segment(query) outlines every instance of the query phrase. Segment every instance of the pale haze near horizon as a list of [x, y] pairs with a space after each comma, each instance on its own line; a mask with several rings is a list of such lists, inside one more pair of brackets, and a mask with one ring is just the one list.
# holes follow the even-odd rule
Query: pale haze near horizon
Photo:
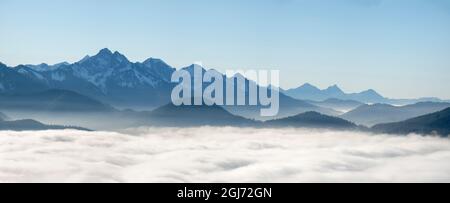
[[434, 96], [450, 100], [450, 4], [449, 0], [340, 0], [334, 1], [318, 0], [267, 0], [259, 1], [217, 0], [213, 1], [199, 0], [168, 0], [134, 1], [104, 0], [93, 1], [81, 0], [0, 0], [0, 62], [13, 66], [20, 64], [58, 63], [64, 61], [75, 62], [87, 55], [93, 55], [105, 47], [124, 53], [131, 61], [142, 61], [150, 57], [160, 58], [178, 69], [200, 60], [205, 66], [223, 71], [227, 69], [279, 69], [281, 74], [281, 86], [286, 89], [298, 86], [306, 82], [325, 88], [336, 83], [347, 92], [357, 92], [367, 89], [374, 89], [388, 98], [409, 98]]

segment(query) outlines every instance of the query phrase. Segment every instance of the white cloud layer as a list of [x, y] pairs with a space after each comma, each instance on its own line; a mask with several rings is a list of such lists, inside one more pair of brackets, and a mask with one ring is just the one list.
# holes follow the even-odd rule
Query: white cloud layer
[[62, 131], [24, 132], [0, 132], [0, 182], [450, 182], [450, 140], [445, 138], [412, 136], [404, 137], [396, 137], [384, 135], [374, 135], [352, 132], [336, 132], [293, 129], [270, 129], [212, 128], [201, 128], [179, 129], [173, 128], [169, 129], [145, 128], [129, 130], [123, 133], [100, 132]]

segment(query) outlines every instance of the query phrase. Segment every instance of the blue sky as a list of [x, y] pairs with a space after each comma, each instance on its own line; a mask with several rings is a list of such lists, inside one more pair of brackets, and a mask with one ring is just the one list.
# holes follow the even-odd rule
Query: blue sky
[[0, 0], [0, 61], [11, 66], [19, 64], [54, 63], [65, 61], [74, 62], [105, 47], [122, 52], [133, 61], [141, 61], [150, 57], [161, 58], [175, 67], [182, 67], [198, 61], [209, 67], [220, 70], [233, 69], [280, 69], [282, 88], [290, 88], [308, 82], [323, 88], [336, 83], [349, 93], [372, 88], [389, 97], [404, 98], [435, 96], [450, 99], [450, 0], [135, 0], [129, 1], [115, 0]]

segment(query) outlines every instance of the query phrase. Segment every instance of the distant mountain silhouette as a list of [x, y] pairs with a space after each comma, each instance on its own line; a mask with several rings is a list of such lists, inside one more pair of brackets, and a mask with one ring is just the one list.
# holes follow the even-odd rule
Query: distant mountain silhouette
[[286, 118], [261, 122], [243, 118], [244, 117], [235, 116], [226, 111], [221, 106], [208, 106], [204, 105], [200, 106], [176, 106], [169, 104], [150, 113], [150, 125], [170, 127], [181, 127], [204, 126], [223, 126], [246, 127], [288, 127], [311, 128], [343, 129], [358, 129], [358, 126], [346, 120], [321, 114], [314, 112], [308, 112]]
[[262, 117], [260, 109], [269, 107], [260, 105], [254, 106], [247, 105], [243, 106], [224, 106], [224, 109], [235, 115], [241, 116], [250, 119], [260, 120], [263, 121], [276, 119], [283, 118], [296, 115], [302, 113], [313, 111], [318, 112], [329, 115], [338, 115], [339, 112], [327, 107], [320, 107], [309, 103], [304, 101], [294, 99], [283, 94], [280, 94], [280, 103], [279, 112], [277, 116], [271, 117]]
[[340, 89], [337, 85], [332, 86], [326, 89], [322, 90], [308, 83], [307, 83], [299, 87], [283, 91], [287, 95], [297, 99], [303, 100], [322, 101], [329, 99], [352, 100], [367, 104], [383, 103], [387, 104], [396, 105], [407, 105], [416, 103], [421, 102], [449, 102], [438, 98], [428, 97], [430, 98], [407, 99], [396, 99], [388, 98], [384, 97], [373, 89], [371, 89], [358, 93], [346, 93]]
[[321, 101], [327, 99], [328, 99], [320, 89], [308, 83], [306, 83], [301, 86], [297, 88], [284, 91], [284, 93], [294, 98], [304, 100], [310, 100]]
[[0, 109], [26, 111], [37, 111], [60, 112], [104, 112], [113, 111], [113, 108], [100, 102], [83, 95], [78, 94], [78, 93], [66, 90], [48, 90], [43, 92], [24, 94], [0, 94]]
[[285, 92], [287, 95], [297, 99], [305, 100], [322, 101], [330, 99], [353, 100], [364, 103], [383, 103], [388, 100], [373, 90], [364, 91], [360, 93], [356, 93], [348, 94], [343, 91], [336, 85], [330, 87], [326, 89], [322, 90], [308, 83], [307, 83], [297, 88], [286, 90]]
[[376, 124], [402, 121], [411, 118], [423, 115], [442, 110], [446, 108], [450, 107], [450, 103], [421, 102], [416, 104], [408, 105], [399, 107], [386, 104], [363, 105], [341, 116], [340, 117], [350, 121], [368, 126], [372, 126]]
[[176, 106], [172, 104], [168, 104], [155, 110], [151, 112], [149, 117], [150, 125], [158, 126], [173, 127], [180, 127], [203, 126], [255, 126], [257, 122], [233, 115], [225, 110], [219, 106], [208, 106], [204, 105], [198, 106]]
[[313, 101], [311, 100], [307, 101], [307, 102], [320, 107], [332, 109], [342, 112], [347, 112], [352, 110], [360, 106], [364, 105], [365, 104], [354, 100], [344, 100], [333, 98], [323, 101]]
[[84, 128], [78, 127], [63, 126], [51, 125], [46, 125], [34, 120], [28, 119], [24, 120], [8, 121], [0, 121], [0, 131], [4, 130], [15, 131], [25, 131], [46, 130], [52, 130], [71, 129], [88, 131], [90, 130]]
[[450, 108], [445, 109], [445, 110], [430, 114], [411, 119], [405, 121], [394, 123], [380, 124], [373, 127], [372, 130], [379, 133], [404, 134], [414, 133], [427, 135], [430, 134], [436, 134], [447, 137], [450, 135]]
[[339, 129], [357, 129], [358, 126], [350, 122], [340, 118], [325, 115], [315, 112], [307, 112], [298, 115], [286, 118], [275, 120], [267, 121], [263, 124], [268, 127], [293, 127], [312, 128], [316, 128]]

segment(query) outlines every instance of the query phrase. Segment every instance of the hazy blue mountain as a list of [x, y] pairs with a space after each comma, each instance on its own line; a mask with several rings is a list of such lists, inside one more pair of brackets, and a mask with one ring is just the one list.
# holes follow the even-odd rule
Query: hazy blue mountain
[[307, 101], [307, 102], [320, 107], [332, 109], [345, 113], [354, 109], [360, 106], [364, 105], [365, 104], [354, 100], [344, 100], [332, 98], [333, 99], [326, 99], [328, 100], [317, 102], [319, 101], [313, 101], [311, 100]]
[[78, 127], [66, 126], [50, 125], [46, 125], [34, 120], [28, 119], [24, 120], [8, 121], [0, 121], [0, 131], [4, 130], [13, 131], [25, 131], [46, 130], [55, 130], [68, 129], [72, 129], [88, 131], [89, 130], [84, 128]]
[[447, 137], [450, 135], [450, 108], [445, 109], [445, 110], [411, 119], [405, 121], [394, 123], [381, 124], [377, 125], [372, 128], [373, 131], [381, 133], [400, 134], [407, 134], [411, 133], [424, 134], [436, 134]]
[[129, 110], [117, 110], [109, 105], [78, 93], [66, 90], [48, 90], [43, 92], [26, 94], [17, 94], [13, 95], [5, 94], [0, 94], [0, 111], [4, 112], [13, 117], [19, 119], [32, 119], [54, 124], [73, 126], [71, 125], [87, 127], [91, 129], [106, 130], [113, 130], [140, 126], [146, 124], [147, 112], [140, 112]]
[[415, 99], [396, 99], [388, 98], [384, 97], [374, 90], [372, 89], [368, 90], [358, 93], [346, 93], [340, 89], [337, 85], [332, 86], [326, 89], [322, 90], [308, 83], [307, 83], [299, 87], [287, 90], [284, 90], [283, 93], [294, 98], [302, 100], [323, 101], [329, 99], [352, 100], [368, 104], [382, 103], [394, 105], [405, 105], [414, 104], [420, 102], [449, 102], [449, 101], [438, 99], [440, 98], [428, 97], [421, 98]]
[[395, 105], [404, 106], [402, 105], [407, 105], [424, 102], [428, 102], [445, 103], [450, 103], [450, 100], [443, 100], [439, 98], [433, 97], [422, 97], [424, 98], [412, 99], [389, 99], [389, 103]]
[[234, 115], [224, 110], [224, 107], [214, 105], [212, 106], [208, 106], [204, 104], [199, 106], [174, 106], [173, 104], [169, 104], [154, 111], [151, 114], [152, 121], [160, 125], [161, 121], [166, 127], [168, 122], [169, 123], [175, 126], [185, 125], [192, 126], [194, 125], [199, 126], [205, 125], [220, 126], [239, 126], [262, 127], [273, 127], [273, 125], [288, 127], [292, 127], [291, 124], [295, 123], [297, 127], [340, 128], [355, 127], [357, 126], [343, 119], [325, 115], [315, 112], [307, 112], [295, 115], [288, 118], [275, 119], [263, 122]]
[[247, 105], [243, 106], [224, 106], [225, 109], [231, 113], [245, 118], [259, 120], [264, 121], [271, 120], [293, 116], [302, 113], [313, 111], [322, 113], [328, 115], [337, 115], [340, 113], [330, 108], [322, 107], [317, 106], [304, 101], [293, 99], [283, 94], [280, 94], [280, 103], [279, 112], [277, 116], [271, 117], [261, 117], [261, 108], [268, 108], [268, 106], [259, 105], [255, 106], [251, 106]]
[[26, 110], [24, 111], [19, 109], [15, 110], [8, 109], [6, 110], [2, 110], [10, 116], [18, 120], [21, 119], [31, 119], [50, 124], [66, 126], [81, 126], [95, 130], [104, 130], [108, 131], [113, 130], [119, 130], [129, 128], [145, 126], [149, 124], [148, 120], [150, 117], [148, 112], [142, 111], [144, 112], [129, 110], [96, 111], [60, 111], [38, 110]]
[[272, 127], [292, 127], [311, 128], [315, 128], [338, 129], [358, 129], [358, 126], [350, 122], [340, 118], [325, 115], [315, 112], [307, 112], [298, 115], [286, 118], [276, 120], [266, 121], [263, 126]]
[[377, 92], [374, 90], [370, 89], [359, 93], [354, 93], [348, 94], [342, 98], [340, 99], [346, 99], [359, 101], [365, 103], [379, 103], [388, 102], [389, 104], [389, 99], [386, 98], [382, 96]]
[[376, 124], [384, 123], [397, 122], [438, 111], [442, 110], [446, 108], [450, 107], [450, 103], [423, 102], [404, 106], [394, 106], [386, 104], [363, 105], [341, 116], [340, 117], [358, 124], [364, 124], [362, 125], [372, 126]]
[[325, 95], [322, 90], [308, 83], [305, 83], [305, 84], [297, 88], [284, 91], [284, 93], [294, 98], [304, 100], [310, 100], [321, 101], [329, 98]]
[[169, 104], [150, 113], [150, 125], [158, 126], [173, 127], [209, 126], [225, 126], [248, 127], [305, 127], [318, 128], [341, 129], [359, 129], [356, 125], [343, 119], [329, 116], [314, 112], [308, 112], [286, 118], [276, 120], [272, 120], [264, 122], [256, 121], [233, 115], [219, 106], [208, 106], [204, 105], [198, 106], [176, 106]]
[[344, 92], [336, 85], [330, 87], [326, 89], [322, 90], [308, 83], [307, 83], [297, 88], [286, 90], [285, 92], [287, 95], [297, 99], [305, 100], [322, 101], [330, 99], [353, 100], [364, 103], [384, 103], [388, 100], [373, 90], [364, 91], [360, 93], [356, 93], [348, 94]]
[[332, 85], [334, 86], [331, 86], [324, 90], [323, 91], [324, 94], [327, 95], [332, 98], [337, 98], [341, 97], [346, 94], [336, 85]]
[[198, 106], [174, 106], [172, 103], [167, 105], [159, 108], [150, 113], [149, 117], [150, 123], [149, 124], [154, 126], [177, 127], [205, 126], [255, 126], [257, 122], [233, 115], [225, 110], [219, 106], [208, 106], [204, 105]]
[[20, 94], [0, 94], [0, 109], [11, 111], [13, 110], [22, 111], [32, 111], [55, 112], [107, 112], [115, 110], [111, 106], [107, 105], [88, 97], [71, 91], [65, 90], [47, 90], [45, 91], [36, 93]]

